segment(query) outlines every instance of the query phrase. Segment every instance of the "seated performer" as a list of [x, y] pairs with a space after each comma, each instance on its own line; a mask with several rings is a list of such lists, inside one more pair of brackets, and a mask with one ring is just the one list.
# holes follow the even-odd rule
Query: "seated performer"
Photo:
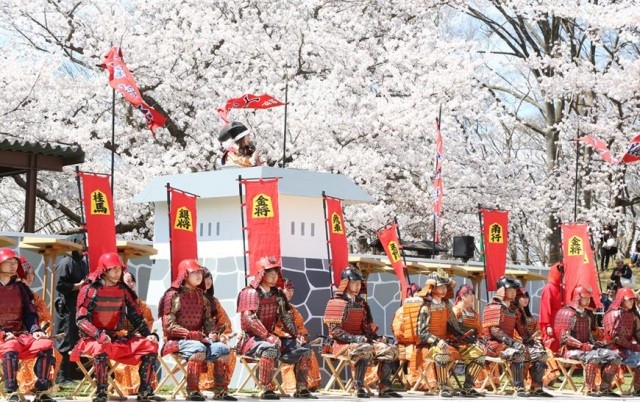
[[[121, 390], [127, 395], [135, 395], [138, 391], [140, 383], [140, 379], [138, 373], [139, 365], [119, 365], [114, 371], [115, 380]], [[143, 300], [138, 297], [136, 302], [139, 310], [148, 328], [152, 329], [154, 320], [151, 310]], [[135, 278], [131, 272], [125, 272], [123, 275], [123, 281], [137, 296], [137, 286]], [[117, 335], [121, 337], [136, 335], [134, 326], [127, 320], [125, 320], [123, 328]], [[152, 381], [152, 387], [155, 388], [157, 381]]]
[[[204, 269], [195, 259], [185, 259], [180, 262], [178, 269], [178, 275], [161, 299], [158, 310], [161, 314], [165, 343], [161, 354], [178, 353], [187, 361], [187, 401], [202, 401], [207, 400], [200, 391], [199, 381], [204, 362], [214, 362], [219, 360], [225, 374], [226, 366], [223, 357], [229, 354], [230, 350], [226, 343], [228, 339], [226, 335], [219, 333], [212, 316], [210, 300], [204, 295], [204, 285], [203, 281]], [[233, 396], [229, 395], [226, 390], [221, 388], [215, 395], [215, 399], [236, 400]]]
[[[237, 399], [228, 393], [228, 386], [232, 377], [236, 362], [236, 352], [231, 348], [229, 354], [220, 357], [213, 362], [207, 362], [207, 370], [202, 372], [199, 382], [201, 389], [213, 389], [214, 393], [214, 399], [221, 400], [235, 400]], [[214, 295], [214, 290], [212, 274], [207, 268], [204, 268], [204, 277], [203, 281], [205, 289], [204, 294], [209, 301], [211, 306], [211, 317], [214, 323], [215, 331], [219, 336], [219, 340], [226, 345], [232, 332], [231, 321], [220, 302]]]
[[[309, 348], [300, 345], [297, 340], [298, 332], [291, 311], [291, 306], [278, 286], [282, 286], [281, 266], [277, 258], [270, 256], [259, 259], [257, 263], [258, 270], [251, 284], [242, 290], [238, 296], [237, 312], [241, 314], [241, 325], [243, 333], [238, 343], [237, 348], [242, 354], [259, 359], [259, 377], [260, 385], [266, 390], [259, 396], [263, 399], [279, 399], [278, 395], [273, 391], [272, 379], [278, 359], [284, 363], [293, 364], [295, 368], [296, 386], [295, 398], [303, 398], [318, 399], [307, 389], [307, 380], [310, 363], [313, 351]], [[275, 334], [277, 321], [281, 321], [286, 332], [286, 336], [281, 337]]]
[[[521, 287], [519, 282], [511, 278], [501, 277], [497, 282], [497, 290], [494, 295], [493, 301], [485, 307], [483, 328], [488, 339], [486, 346], [487, 355], [502, 358], [510, 363], [516, 395], [520, 397], [534, 396], [549, 397], [553, 396], [541, 388], [543, 374], [546, 367], [544, 362], [546, 355], [542, 356], [532, 355], [529, 348], [515, 339], [515, 329], [522, 330], [522, 326], [516, 326], [520, 315], [517, 307], [514, 303], [517, 291]], [[532, 379], [532, 386], [528, 394], [525, 389], [524, 378], [524, 363], [527, 358], [531, 359], [531, 367], [530, 372]], [[519, 333], [522, 339], [528, 339], [527, 334]]]
[[220, 142], [233, 141], [226, 148], [221, 159], [222, 165], [234, 165], [242, 167], [249, 167], [260, 166], [264, 164], [258, 152], [256, 152], [255, 144], [251, 141], [250, 130], [241, 122], [234, 121], [222, 127], [219, 137]]
[[[34, 373], [36, 359], [26, 360], [21, 366], [17, 374], [17, 379], [19, 386], [20, 393], [26, 393], [33, 390], [37, 379]], [[50, 336], [52, 332], [52, 316], [49, 309], [44, 300], [39, 293], [33, 292], [34, 302], [41, 327]], [[18, 275], [23, 283], [31, 289], [35, 276], [35, 270], [28, 260], [22, 255], [20, 259], [22, 270], [18, 269]], [[56, 378], [57, 370], [62, 360], [60, 353], [54, 348], [53, 350], [55, 361], [54, 367], [52, 367], [52, 374], [50, 378]]]
[[[165, 399], [154, 395], [152, 383], [155, 378], [154, 368], [157, 360], [158, 344], [158, 336], [150, 331], [138, 308], [137, 295], [121, 280], [126, 267], [118, 253], [111, 252], [104, 254], [99, 258], [96, 269], [90, 273], [79, 293], [76, 317], [78, 327], [83, 335], [71, 353], [71, 361], [79, 361], [81, 355], [89, 355], [93, 359], [95, 380], [97, 387], [92, 402], [106, 402], [108, 385], [108, 360], [113, 360], [120, 363], [134, 365], [139, 364], [140, 387], [137, 396], [138, 401], [161, 401]], [[134, 333], [142, 334], [122, 337], [118, 336], [125, 318], [134, 326]]]
[[[304, 324], [304, 319], [298, 310], [292, 305], [290, 310], [293, 321], [298, 331], [297, 339], [299, 344], [305, 346], [309, 343], [308, 332]], [[309, 370], [307, 378], [307, 388], [311, 390], [315, 390], [321, 386], [321, 380], [318, 362], [315, 354], [312, 354], [309, 363]], [[289, 364], [285, 364], [281, 371], [283, 380], [283, 387], [286, 392], [295, 392], [295, 379], [294, 366]], [[294, 295], [294, 284], [289, 280], [285, 278], [283, 292], [289, 302]], [[283, 322], [279, 321], [276, 325], [275, 334], [280, 337], [290, 337]]]
[[542, 336], [541, 332], [538, 328], [538, 320], [532, 314], [529, 307], [530, 297], [525, 288], [520, 287], [517, 291], [514, 303], [518, 309], [518, 314], [516, 322], [516, 339], [525, 345], [527, 355], [528, 369], [531, 381], [531, 394], [535, 396], [543, 396], [548, 397], [552, 396], [543, 390], [543, 382], [544, 374], [547, 369], [547, 363], [548, 355], [545, 347], [542, 341]]
[[621, 363], [633, 369], [633, 382], [634, 396], [640, 396], [640, 322], [636, 313], [634, 313], [636, 296], [633, 290], [629, 288], [623, 288], [617, 291], [615, 300], [613, 301], [603, 319], [604, 327], [605, 341], [610, 344], [612, 349], [618, 350], [622, 358]]
[[8, 401], [13, 402], [18, 402], [21, 397], [18, 393], [17, 373], [19, 360], [28, 359], [37, 359], [34, 370], [36, 377], [34, 402], [50, 402], [55, 401], [46, 393], [51, 386], [51, 368], [55, 363], [53, 355], [53, 343], [39, 326], [39, 319], [35, 308], [33, 293], [24, 283], [18, 280], [18, 271], [22, 267], [17, 255], [13, 250], [6, 248], [0, 248], [0, 300], [2, 300], [2, 313], [0, 317], [0, 352], [2, 362], [4, 385]]
[[391, 380], [394, 364], [398, 354], [397, 347], [384, 342], [385, 338], [377, 335], [377, 326], [374, 322], [367, 302], [360, 294], [364, 279], [360, 271], [354, 268], [348, 267], [342, 272], [340, 284], [333, 298], [329, 300], [325, 311], [324, 322], [328, 327], [330, 337], [333, 341], [332, 352], [335, 356], [348, 355], [355, 364], [354, 384], [357, 389], [357, 397], [362, 398], [370, 397], [364, 386], [364, 382], [367, 366], [372, 362], [378, 363], [379, 397], [401, 397], [401, 395], [391, 389]]
[[436, 377], [441, 397], [453, 397], [453, 392], [448, 384], [450, 364], [455, 361], [465, 361], [465, 379], [461, 395], [474, 397], [482, 395], [474, 389], [474, 381], [483, 368], [485, 356], [484, 352], [480, 347], [476, 346], [477, 336], [475, 329], [471, 329], [465, 332], [461, 328], [455, 315], [452, 311], [449, 298], [453, 296], [455, 281], [451, 280], [444, 271], [440, 270], [438, 272], [428, 275], [425, 285], [418, 295], [424, 299], [418, 315], [417, 328], [419, 341], [418, 348], [429, 348], [428, 356], [435, 361]]
[[[619, 366], [621, 359], [617, 351], [607, 349], [603, 343], [592, 336], [593, 316], [587, 311], [593, 303], [591, 289], [583, 284], [573, 288], [571, 302], [557, 313], [554, 324], [555, 333], [561, 344], [561, 356], [582, 361], [586, 366], [584, 377], [588, 395], [596, 397], [603, 396], [620, 396], [612, 391], [612, 383]], [[599, 392], [596, 387], [596, 377], [600, 370], [602, 379]]]

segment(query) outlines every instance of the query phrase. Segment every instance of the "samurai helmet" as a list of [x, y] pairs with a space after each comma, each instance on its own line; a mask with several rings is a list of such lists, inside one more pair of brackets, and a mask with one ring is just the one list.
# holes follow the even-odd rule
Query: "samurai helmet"
[[611, 311], [622, 307], [623, 301], [628, 300], [635, 300], [636, 296], [635, 292], [630, 288], [624, 287], [617, 291], [615, 300], [612, 303], [610, 307]]
[[428, 275], [423, 290], [419, 294], [423, 296], [423, 297], [427, 295], [432, 294], [434, 289], [439, 286], [448, 286], [447, 294], [443, 297], [448, 299], [453, 297], [453, 290], [455, 286], [455, 281], [451, 279], [447, 273], [440, 267], [437, 271], [432, 273]]
[[505, 300], [506, 293], [506, 289], [514, 288], [519, 289], [521, 286], [520, 282], [514, 278], [505, 276], [498, 279], [496, 286], [497, 290], [493, 298], [495, 298], [506, 301], [512, 301], [510, 300]]
[[15, 251], [11, 249], [7, 248], [0, 248], [0, 263], [2, 263], [8, 260], [12, 259], [16, 259], [18, 262], [18, 268], [16, 272], [17, 275], [21, 277], [25, 274], [23, 270], [21, 261], [19, 257]]
[[365, 279], [361, 271], [356, 267], [351, 266], [347, 266], [342, 272], [341, 277], [341, 281], [338, 287], [337, 292], [345, 292], [347, 288], [350, 281], [360, 281], [364, 283]]
[[264, 256], [256, 261], [256, 272], [253, 280], [250, 285], [251, 287], [256, 288], [259, 286], [266, 271], [272, 269], [278, 269], [278, 279], [277, 286], [282, 288], [284, 282], [281, 271], [282, 265], [279, 258], [272, 256]]
[[576, 308], [579, 306], [581, 298], [591, 298], [591, 305], [593, 302], [593, 293], [591, 287], [587, 285], [577, 285], [572, 292], [570, 306]]
[[223, 126], [220, 131], [219, 137], [219, 141], [223, 142], [231, 139], [235, 142], [237, 142], [244, 137], [250, 133], [249, 129], [242, 123], [237, 121], [234, 121]]

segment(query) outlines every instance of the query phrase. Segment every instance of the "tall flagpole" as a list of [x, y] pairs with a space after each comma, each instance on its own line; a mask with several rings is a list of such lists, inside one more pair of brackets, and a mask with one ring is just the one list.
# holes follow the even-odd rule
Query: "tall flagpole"
[[288, 77], [287, 77], [285, 85], [285, 101], [284, 108], [285, 106], [284, 117], [284, 123], [283, 144], [283, 151], [282, 168], [286, 168], [286, 149], [287, 127], [288, 105]]
[[[438, 117], [436, 119], [436, 128], [437, 132], [436, 145], [436, 155], [435, 166], [434, 183], [434, 187], [439, 173], [442, 174], [438, 167], [442, 166], [438, 163], [438, 136], [441, 136], [441, 113], [442, 109], [440, 104]], [[437, 203], [437, 195], [435, 201], [434, 199], [433, 218], [432, 245], [432, 259], [435, 259], [436, 244], [437, 224], [438, 214], [435, 208], [435, 203]], [[435, 188], [434, 193], [435, 195]]]
[[111, 143], [112, 147], [111, 154], [111, 188], [112, 198], [114, 195], [114, 170], [115, 148], [115, 92], [116, 92], [114, 87], [112, 90], [112, 132]]
[[581, 134], [580, 131], [580, 117], [578, 113], [577, 130], [577, 136], [578, 140], [576, 140], [576, 162], [575, 166], [574, 189], [574, 220], [573, 218], [574, 223], [577, 222], [577, 216], [578, 194], [578, 181], [579, 165], [580, 143], [579, 139]]
[[334, 294], [333, 290], [334, 272], [333, 261], [331, 253], [329, 227], [331, 224], [330, 217], [328, 216], [327, 209], [328, 211], [327, 204], [326, 195], [325, 191], [322, 191], [323, 202], [323, 206], [325, 221], [326, 246], [327, 250], [327, 255], [329, 267], [330, 281], [329, 287], [332, 298]]

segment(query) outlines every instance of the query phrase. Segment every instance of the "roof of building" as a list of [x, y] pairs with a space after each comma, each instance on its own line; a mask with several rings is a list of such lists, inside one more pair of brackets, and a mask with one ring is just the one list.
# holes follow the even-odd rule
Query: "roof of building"
[[0, 176], [18, 174], [23, 173], [33, 165], [29, 155], [34, 155], [37, 157], [33, 166], [38, 170], [46, 170], [61, 171], [63, 166], [84, 163], [85, 154], [79, 145], [41, 142], [31, 142], [14, 138], [0, 138]]
[[315, 172], [290, 168], [258, 167], [250, 168], [226, 168], [221, 170], [154, 177], [132, 200], [137, 203], [166, 201], [166, 186], [168, 182], [172, 187], [195, 194], [204, 199], [209, 198], [221, 198], [238, 196], [239, 192], [238, 180], [240, 175], [243, 179], [279, 178], [279, 194], [283, 195], [320, 198], [323, 191], [329, 196], [340, 198], [346, 203], [364, 203], [371, 202], [375, 200], [355, 183], [343, 175], [321, 172]]

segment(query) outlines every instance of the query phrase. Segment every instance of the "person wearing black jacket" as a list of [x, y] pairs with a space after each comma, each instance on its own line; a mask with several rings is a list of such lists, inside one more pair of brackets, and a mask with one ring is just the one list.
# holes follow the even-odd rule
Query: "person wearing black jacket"
[[[76, 320], [76, 305], [80, 288], [88, 274], [89, 270], [87, 263], [83, 256], [83, 252], [74, 251], [71, 256], [65, 256], [58, 265], [56, 271], [56, 285], [57, 297], [55, 301], [54, 322], [55, 335], [64, 334], [64, 337], [56, 337], [55, 347], [63, 357], [55, 383], [60, 384], [68, 383], [76, 376], [72, 375], [74, 364], [69, 361], [69, 353], [77, 343], [79, 338]], [[86, 247], [83, 233], [69, 236], [66, 240], [82, 245], [85, 252]]]

